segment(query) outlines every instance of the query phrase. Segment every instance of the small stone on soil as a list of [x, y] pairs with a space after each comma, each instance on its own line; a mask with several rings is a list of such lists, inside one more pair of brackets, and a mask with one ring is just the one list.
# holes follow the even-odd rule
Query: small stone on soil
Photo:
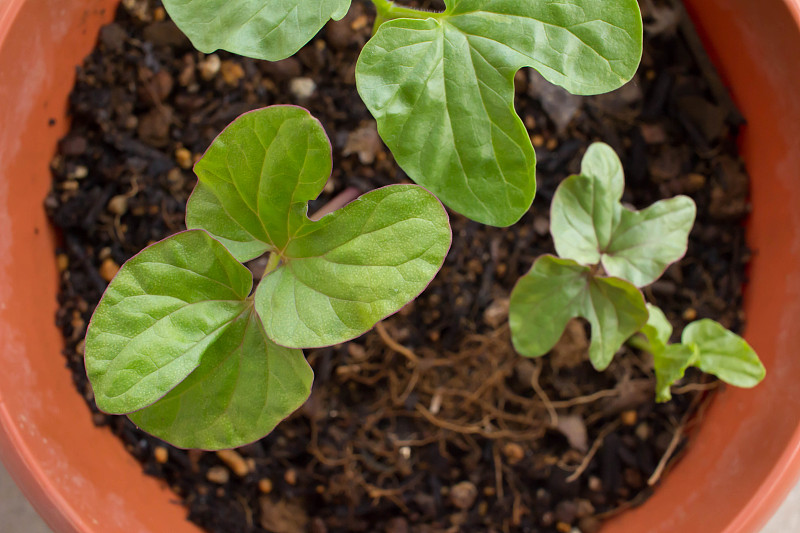
[[456, 508], [464, 510], [469, 509], [473, 505], [478, 494], [478, 491], [474, 484], [468, 481], [464, 481], [457, 484], [451, 488], [449, 496], [451, 502]]

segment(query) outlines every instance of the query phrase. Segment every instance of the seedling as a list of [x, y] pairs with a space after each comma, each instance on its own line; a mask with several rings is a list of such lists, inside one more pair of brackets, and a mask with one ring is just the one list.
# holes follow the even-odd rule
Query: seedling
[[[451, 208], [479, 222], [497, 226], [513, 225], [530, 207], [535, 193], [535, 154], [526, 129], [514, 109], [514, 75], [521, 67], [533, 67], [548, 80], [576, 94], [597, 94], [617, 89], [633, 77], [642, 55], [642, 20], [636, 0], [446, 0], [444, 12], [427, 12], [400, 6], [388, 0], [372, 0], [377, 12], [374, 34], [362, 51], [356, 67], [357, 89], [377, 122], [379, 132], [401, 167], [414, 181], [428, 188]], [[292, 56], [331, 19], [340, 20], [349, 9], [350, 0], [163, 0], [168, 13], [199, 50], [208, 53], [220, 49], [255, 58], [274, 61]]]
[[[331, 145], [320, 124], [301, 108], [277, 105], [243, 115], [222, 132], [195, 167], [199, 181], [187, 205], [187, 230], [152, 245], [123, 265], [97, 307], [87, 332], [85, 354], [87, 372], [99, 408], [111, 414], [126, 414], [141, 428], [180, 447], [214, 449], [239, 446], [263, 437], [309, 397], [313, 374], [300, 349], [340, 343], [360, 335], [416, 297], [439, 270], [452, 240], [448, 220], [442, 204], [428, 191], [413, 185], [396, 185], [375, 190], [315, 222], [307, 217], [308, 202], [320, 194], [331, 172]], [[242, 263], [269, 252], [266, 273], [252, 294], [252, 274]]]
[[555, 192], [551, 208], [551, 231], [558, 256], [546, 255], [536, 260], [531, 270], [521, 278], [512, 292], [509, 317], [513, 343], [518, 352], [529, 357], [543, 356], [557, 343], [570, 319], [581, 316], [591, 325], [590, 361], [597, 370], [604, 370], [625, 341], [653, 354], [657, 383], [657, 401], [670, 400], [670, 386], [682, 377], [689, 366], [695, 366], [735, 386], [752, 387], [764, 377], [765, 371], [756, 354], [743, 339], [712, 320], [698, 320], [685, 327], [680, 344], [669, 344], [672, 328], [661, 310], [646, 303], [639, 289], [656, 281], [669, 265], [684, 256], [696, 212], [695, 203], [685, 195], [660, 201], [641, 211], [630, 210], [620, 203], [624, 187], [623, 167], [613, 149], [601, 142], [591, 145], [582, 161], [581, 173], [566, 179]]

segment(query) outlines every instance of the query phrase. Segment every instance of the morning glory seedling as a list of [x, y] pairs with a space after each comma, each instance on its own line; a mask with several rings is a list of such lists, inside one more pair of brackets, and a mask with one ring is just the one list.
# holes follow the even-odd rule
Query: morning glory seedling
[[[642, 55], [642, 22], [637, 0], [446, 0], [444, 12], [427, 12], [400, 6], [388, 0], [372, 0], [378, 12], [373, 37], [364, 47], [356, 67], [357, 90], [377, 122], [379, 132], [401, 167], [414, 181], [428, 188], [451, 208], [479, 222], [497, 226], [513, 225], [530, 207], [535, 193], [535, 154], [526, 129], [514, 108], [514, 74], [523, 67], [533, 67], [550, 81], [576, 94], [597, 94], [617, 89], [633, 77]], [[163, 0], [166, 10], [199, 50], [208, 53], [220, 48], [254, 58], [277, 60], [292, 56], [331, 19], [338, 20], [349, 10], [350, 0]]]
[[529, 273], [520, 279], [511, 296], [510, 321], [514, 344], [518, 352], [529, 357], [536, 357], [547, 353], [559, 339], [568, 321], [575, 317], [586, 318], [593, 329], [589, 355], [592, 363], [599, 371], [605, 369], [623, 343], [645, 325], [648, 315], [643, 296], [637, 288], [651, 283], [660, 276], [669, 264], [681, 258], [686, 252], [689, 234], [696, 212], [694, 201], [684, 196], [660, 201], [641, 211], [630, 210], [620, 203], [624, 187], [622, 166], [615, 152], [607, 145], [595, 142], [587, 151], [582, 161], [581, 173], [564, 180], [557, 189], [551, 205], [551, 232], [559, 258], [546, 255], [537, 260]]
[[681, 343], [669, 344], [673, 328], [662, 311], [658, 307], [648, 304], [649, 318], [641, 333], [644, 337], [633, 337], [631, 345], [653, 354], [656, 379], [656, 399], [660, 402], [665, 402], [671, 399], [670, 387], [683, 377], [687, 368], [695, 367], [707, 373], [712, 374], [728, 384], [749, 389], [756, 385], [765, 377], [766, 371], [758, 356], [746, 341], [717, 322], [709, 319], [703, 319], [690, 323], [682, 332]]
[[[143, 429], [180, 447], [214, 449], [240, 446], [264, 436], [308, 398], [313, 375], [300, 349], [335, 344], [354, 338], [417, 296], [439, 270], [452, 240], [447, 214], [434, 195], [415, 185], [397, 185], [375, 190], [315, 222], [307, 217], [308, 202], [320, 194], [331, 172], [331, 145], [320, 124], [301, 107], [277, 106], [244, 114], [221, 133], [195, 167], [199, 182], [187, 205], [187, 230], [150, 246], [122, 266], [97, 307], [87, 333], [85, 354], [87, 371], [99, 409], [114, 414], [126, 414]], [[268, 268], [253, 294], [251, 272], [241, 263], [269, 252]]]
[[582, 161], [581, 174], [565, 179], [556, 190], [551, 207], [551, 232], [559, 258], [547, 254], [536, 260], [531, 270], [519, 280], [511, 295], [509, 319], [513, 342], [517, 352], [529, 357], [543, 356], [557, 343], [570, 319], [581, 316], [591, 324], [590, 361], [597, 370], [604, 370], [625, 341], [652, 354], [657, 381], [656, 392], [657, 402], [671, 399], [669, 387], [682, 377], [689, 366], [695, 366], [733, 385], [750, 388], [764, 378], [764, 369], [754, 352], [745, 341], [716, 322], [706, 319], [695, 321], [684, 329], [681, 344], [669, 344], [672, 327], [660, 309], [646, 303], [639, 289], [657, 280], [669, 265], [683, 257], [687, 249], [689, 234], [697, 212], [694, 202], [685, 195], [660, 201], [641, 211], [631, 210], [621, 204], [624, 182], [622, 166], [614, 150], [600, 142], [589, 147]]

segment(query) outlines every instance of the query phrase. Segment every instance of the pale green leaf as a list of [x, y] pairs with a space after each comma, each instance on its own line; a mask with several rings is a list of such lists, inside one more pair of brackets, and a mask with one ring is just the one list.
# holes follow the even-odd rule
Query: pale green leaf
[[581, 163], [581, 175], [589, 177], [600, 182], [610, 197], [617, 201], [621, 198], [624, 191], [624, 173], [622, 164], [616, 152], [607, 144], [600, 142], [595, 142], [590, 145], [583, 157]]
[[645, 335], [653, 351], [662, 351], [668, 344], [673, 331], [673, 327], [659, 307], [648, 303], [646, 306], [649, 314], [648, 321], [640, 332]]
[[215, 236], [231, 253], [239, 262], [245, 262], [260, 256], [270, 249], [270, 245], [252, 235], [233, 217], [226, 212], [224, 207], [208, 186], [199, 181], [187, 202], [186, 213], [186, 226], [190, 229], [204, 229]]
[[256, 293], [256, 307], [263, 319], [267, 335], [280, 345], [294, 347], [313, 347], [334, 344], [360, 335], [384, 317], [397, 311], [425, 288], [441, 266], [450, 244], [450, 234], [446, 215], [440, 203], [427, 191], [412, 185], [396, 185], [372, 191], [339, 210], [305, 226], [284, 250], [284, 264], [261, 281]]
[[590, 269], [571, 260], [546, 255], [538, 259], [528, 273], [519, 280], [511, 295], [509, 319], [513, 342], [517, 351], [523, 355], [533, 357], [544, 355], [556, 344], [569, 320], [574, 317], [584, 317], [591, 325], [590, 359], [595, 368], [602, 370], [608, 366], [616, 352], [626, 340], [645, 325], [648, 315], [642, 295], [634, 286], [620, 279], [591, 276]]
[[620, 219], [614, 230], [610, 243], [603, 251], [602, 263], [608, 274], [628, 280], [638, 287], [646, 286], [658, 279], [669, 265], [683, 257], [687, 251], [689, 233], [694, 223], [697, 208], [692, 200], [684, 195], [660, 201], [641, 211], [632, 211], [622, 208]]
[[180, 233], [148, 247], [124, 265], [110, 284], [94, 313], [86, 337], [85, 355], [87, 374], [92, 385], [98, 407], [106, 412], [120, 414], [140, 409], [158, 400], [182, 381], [200, 365], [204, 353], [221, 336], [234, 320], [251, 307], [244, 301], [252, 287], [252, 274], [233, 258], [227, 250], [205, 232], [195, 230]]
[[602, 264], [607, 274], [627, 280], [640, 288], [657, 280], [668, 266], [685, 255], [688, 244], [688, 236], [695, 220], [696, 206], [690, 198], [682, 196], [660, 201], [641, 211], [628, 210], [620, 202], [624, 185], [618, 160], [611, 149], [602, 145], [595, 145], [585, 156], [581, 175], [569, 177], [561, 183], [554, 196], [551, 209], [551, 232], [559, 256], [572, 259], [583, 265]]
[[299, 407], [309, 397], [313, 374], [301, 351], [278, 346], [266, 339], [260, 319], [251, 310], [234, 321], [225, 331], [204, 353], [201, 366], [157, 403], [129, 415], [132, 421], [144, 430], [174, 445], [184, 448], [219, 449], [245, 445], [266, 435], [282, 420]]
[[744, 339], [725, 328], [721, 324], [709, 319], [703, 319], [691, 323], [684, 330], [682, 336], [683, 344], [695, 346], [698, 352], [696, 366], [703, 371], [714, 375], [729, 384], [740, 387], [749, 388], [755, 386], [765, 377], [766, 371], [755, 352]]
[[656, 378], [656, 400], [659, 402], [667, 402], [672, 398], [670, 388], [674, 383], [683, 378], [686, 369], [696, 361], [698, 354], [695, 348], [681, 344], [672, 344], [653, 351], [654, 363], [654, 367]]
[[446, 11], [425, 20], [399, 19], [384, 23], [363, 50], [355, 70], [359, 92], [377, 121], [379, 132], [400, 165], [412, 179], [430, 189], [448, 206], [479, 222], [504, 227], [517, 221], [529, 209], [535, 190], [535, 156], [528, 133], [514, 109], [514, 74], [525, 65], [539, 70], [546, 79], [578, 94], [596, 94], [618, 88], [632, 77], [641, 58], [642, 24], [636, 0], [622, 0], [613, 3], [584, 0], [451, 0]]
[[[211, 193], [222, 210], [205, 209], [196, 214], [193, 209], [202, 208], [201, 204], [189, 203], [187, 220], [223, 239], [255, 247], [254, 241], [268, 248], [282, 250], [297, 231], [307, 223], [307, 202], [318, 197], [330, 175], [332, 167], [330, 143], [320, 123], [304, 109], [293, 106], [274, 106], [243, 114], [227, 127], [214, 141], [194, 168], [202, 187], [200, 193], [205, 198]], [[253, 241], [242, 241], [249, 235]], [[206, 204], [214, 204], [214, 200], [206, 200]], [[219, 229], [225, 229], [224, 233], [216, 234]], [[242, 230], [235, 230], [234, 224]]]
[[221, 49], [248, 57], [273, 61], [284, 59], [293, 55], [315, 35], [329, 19], [338, 20], [346, 14], [352, 0], [163, 0], [164, 7], [178, 27], [187, 35], [197, 49], [206, 53]]
[[399, 310], [424, 289], [442, 265], [451, 237], [447, 215], [438, 199], [418, 186], [396, 185], [370, 192], [344, 208], [313, 222], [307, 216], [308, 203], [320, 193], [331, 171], [331, 147], [320, 124], [301, 108], [277, 106], [245, 114], [221, 133], [195, 168], [201, 184], [188, 207], [187, 219], [230, 245], [240, 260], [249, 259], [260, 250], [268, 249], [281, 256], [278, 268], [264, 277], [256, 293], [256, 306], [269, 338], [280, 345], [292, 347], [313, 347], [339, 343], [364, 333], [382, 318]]

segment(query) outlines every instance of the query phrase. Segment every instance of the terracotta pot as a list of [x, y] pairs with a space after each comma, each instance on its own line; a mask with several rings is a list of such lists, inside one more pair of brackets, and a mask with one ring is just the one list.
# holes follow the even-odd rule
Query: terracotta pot
[[[62, 340], [52, 321], [56, 309], [57, 273], [53, 256], [54, 238], [41, 205], [51, 183], [48, 165], [58, 138], [67, 130], [65, 109], [76, 66], [92, 47], [100, 25], [111, 19], [114, 0], [4, 0], [0, 5], [0, 340], [0, 457], [22, 489], [52, 528], [60, 532], [134, 533], [198, 531], [184, 519], [185, 511], [159, 482], [141, 474], [141, 468], [109, 431], [95, 428], [60, 354]], [[622, 514], [603, 530], [609, 532], [755, 532], [765, 523], [794, 484], [800, 469], [800, 325], [800, 129], [800, 0], [688, 0], [689, 8], [716, 62], [749, 123], [742, 137], [742, 152], [753, 180], [753, 214], [749, 223], [749, 244], [757, 250], [746, 295], [747, 337], [766, 362], [769, 376], [761, 386], [749, 391], [730, 389], [717, 396], [689, 452], [645, 506]]]

